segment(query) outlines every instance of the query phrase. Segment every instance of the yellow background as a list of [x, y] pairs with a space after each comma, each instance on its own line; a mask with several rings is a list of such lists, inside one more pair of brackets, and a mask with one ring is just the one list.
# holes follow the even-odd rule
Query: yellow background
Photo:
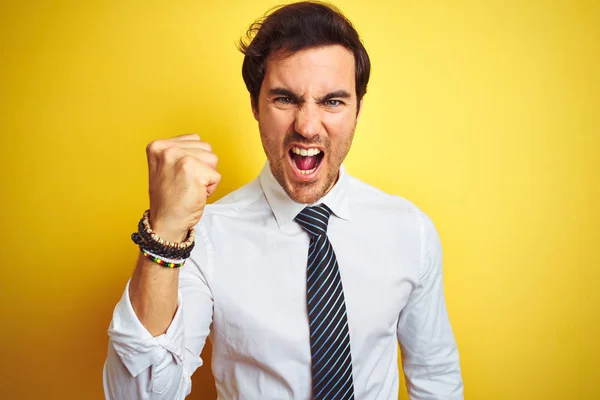
[[[599, 213], [600, 131], [600, 6], [593, 1], [347, 1], [336, 3], [356, 25], [371, 56], [374, 68], [355, 142], [346, 164], [350, 173], [374, 185], [412, 200], [435, 220], [445, 249], [445, 283], [448, 307], [460, 351], [467, 399], [600, 399], [600, 298]], [[265, 160], [240, 73], [242, 57], [233, 46], [250, 22], [276, 3], [265, 1], [3, 1], [0, 7], [0, 156], [1, 330], [0, 396], [4, 399], [102, 399], [101, 370], [106, 352], [108, 323], [138, 254], [129, 237], [148, 202], [145, 145], [154, 139], [198, 131], [220, 156], [223, 179], [217, 198], [254, 178]], [[205, 366], [195, 375], [192, 398], [215, 398], [210, 372]]]

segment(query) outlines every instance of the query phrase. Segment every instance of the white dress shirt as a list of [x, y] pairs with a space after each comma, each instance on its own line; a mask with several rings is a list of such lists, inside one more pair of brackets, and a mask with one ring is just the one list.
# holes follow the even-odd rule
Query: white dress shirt
[[[309, 236], [293, 219], [306, 205], [293, 202], [282, 189], [266, 164], [258, 178], [206, 208], [197, 230], [196, 246], [180, 273], [178, 309], [166, 334], [154, 337], [143, 327], [132, 308], [127, 287], [115, 310], [109, 330], [110, 341], [103, 376], [106, 399], [182, 399], [191, 392], [191, 374], [204, 363], [199, 356], [209, 334], [213, 347], [212, 367], [219, 399], [311, 399], [311, 357], [306, 298], [306, 276]], [[345, 298], [350, 336], [355, 394], [357, 400], [396, 400], [399, 388], [398, 342], [402, 350], [402, 361], [411, 400], [463, 400], [463, 386], [456, 343], [447, 314], [443, 291], [441, 246], [435, 227], [427, 216], [407, 200], [383, 192], [347, 175], [342, 165], [338, 181], [330, 192], [316, 204], [324, 203], [334, 212], [329, 222], [328, 235], [338, 260]]]

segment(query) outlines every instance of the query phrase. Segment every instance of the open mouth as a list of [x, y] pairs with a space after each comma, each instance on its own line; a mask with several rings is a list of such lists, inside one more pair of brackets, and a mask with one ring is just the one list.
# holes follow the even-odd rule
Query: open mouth
[[302, 148], [295, 146], [290, 149], [289, 154], [290, 159], [296, 170], [301, 175], [311, 175], [317, 170], [324, 156], [324, 152], [317, 148]]

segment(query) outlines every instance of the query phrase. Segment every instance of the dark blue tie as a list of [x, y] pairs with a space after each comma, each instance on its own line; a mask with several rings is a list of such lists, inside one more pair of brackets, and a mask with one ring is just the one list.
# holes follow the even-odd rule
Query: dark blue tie
[[342, 284], [337, 261], [333, 248], [327, 236], [328, 220], [332, 212], [326, 205], [322, 204], [318, 206], [306, 208], [296, 216], [295, 221], [299, 223], [310, 236], [310, 243], [308, 253], [307, 276], [307, 300], [309, 320], [312, 363], [312, 377], [313, 399], [318, 400], [330, 399], [335, 400], [354, 399], [351, 351], [346, 309]]

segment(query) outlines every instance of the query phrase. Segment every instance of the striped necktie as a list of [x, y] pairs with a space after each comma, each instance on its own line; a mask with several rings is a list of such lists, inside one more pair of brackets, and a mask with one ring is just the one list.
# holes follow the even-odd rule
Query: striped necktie
[[310, 236], [307, 267], [307, 306], [309, 318], [312, 365], [312, 379], [313, 399], [318, 400], [332, 399], [337, 400], [354, 399], [354, 393], [350, 341], [345, 302], [341, 278], [334, 250], [327, 236], [327, 227], [331, 211], [325, 204], [313, 207], [307, 207], [294, 218]]

